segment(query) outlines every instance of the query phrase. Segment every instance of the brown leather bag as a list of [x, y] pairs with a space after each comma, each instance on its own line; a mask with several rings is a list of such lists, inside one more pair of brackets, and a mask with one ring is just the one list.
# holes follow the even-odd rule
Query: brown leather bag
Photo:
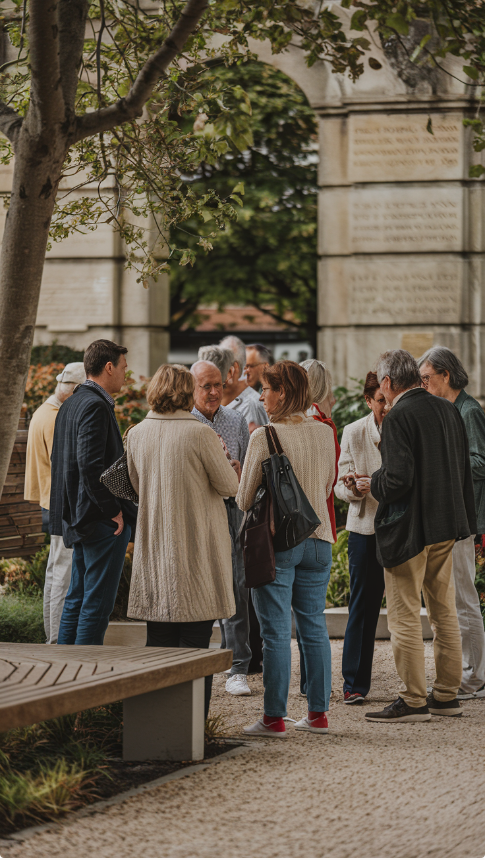
[[272, 532], [272, 504], [271, 495], [264, 482], [257, 490], [253, 504], [246, 513], [241, 529], [240, 535], [241, 545], [243, 551], [245, 570], [245, 584], [247, 588], [257, 588], [270, 583], [274, 581], [276, 576]]

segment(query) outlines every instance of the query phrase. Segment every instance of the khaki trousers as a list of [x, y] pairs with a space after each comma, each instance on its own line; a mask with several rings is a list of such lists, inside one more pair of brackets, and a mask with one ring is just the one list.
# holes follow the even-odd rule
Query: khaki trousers
[[452, 570], [452, 552], [454, 540], [428, 545], [421, 553], [401, 565], [385, 570], [385, 581], [389, 630], [397, 671], [405, 686], [400, 695], [408, 706], [417, 708], [426, 705], [426, 683], [423, 639], [420, 614], [422, 590], [429, 620], [434, 632], [434, 655], [436, 671], [436, 679], [433, 685], [433, 691], [437, 701], [450, 701], [455, 698], [461, 681], [462, 669], [461, 637], [457, 618]]

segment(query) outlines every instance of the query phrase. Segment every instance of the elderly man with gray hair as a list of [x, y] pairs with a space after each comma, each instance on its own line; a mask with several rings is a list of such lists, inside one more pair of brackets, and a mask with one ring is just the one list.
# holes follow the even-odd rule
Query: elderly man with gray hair
[[242, 340], [233, 335], [224, 338], [220, 343], [220, 347], [231, 351], [233, 355], [233, 364], [226, 378], [222, 404], [240, 413], [245, 419], [248, 425], [250, 434], [258, 427], [269, 422], [263, 405], [260, 401], [260, 394], [249, 385], [244, 374], [244, 369], [246, 362], [246, 347]]
[[[66, 365], [60, 374], [56, 377], [57, 385], [55, 392], [34, 412], [29, 427], [27, 446], [24, 496], [26, 500], [40, 504], [44, 516], [49, 517], [51, 482], [51, 458], [55, 423], [60, 407], [72, 394], [76, 386], [85, 382], [86, 376], [83, 362], [73, 362]], [[65, 547], [61, 536], [51, 534], [49, 556], [46, 570], [43, 609], [46, 644], [56, 644], [65, 599], [70, 582], [73, 550]]]
[[[391, 408], [382, 425], [382, 467], [371, 476], [371, 494], [379, 503], [375, 519], [377, 558], [384, 568], [389, 630], [397, 671], [405, 685], [397, 700], [379, 712], [365, 714], [368, 720], [379, 722], [420, 722], [429, 720], [432, 714], [443, 716], [460, 716], [462, 711], [457, 695], [462, 673], [461, 640], [456, 611], [452, 572], [452, 551], [455, 541], [467, 538], [476, 531], [475, 507], [467, 436], [463, 421], [457, 410], [447, 400], [431, 396], [422, 386], [418, 363], [405, 350], [394, 350], [380, 355], [376, 370], [379, 386]], [[420, 615], [422, 591], [424, 596], [429, 619], [435, 631], [434, 652], [436, 675], [432, 690], [427, 697], [423, 641]]]
[[[454, 404], [465, 424], [468, 439], [476, 509], [478, 535], [485, 535], [485, 414], [479, 402], [464, 390], [468, 383], [468, 376], [461, 362], [449, 348], [437, 345], [428, 350], [419, 360], [422, 385], [433, 395], [444, 398]], [[485, 635], [479, 599], [475, 586], [475, 534], [456, 543], [453, 549], [453, 569], [456, 597], [456, 603], [462, 641], [463, 661], [463, 673], [458, 699], [485, 698]]]

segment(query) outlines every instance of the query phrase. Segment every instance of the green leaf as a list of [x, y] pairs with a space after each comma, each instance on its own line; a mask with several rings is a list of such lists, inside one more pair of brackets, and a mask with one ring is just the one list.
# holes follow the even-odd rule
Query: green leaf
[[350, 29], [362, 31], [365, 27], [367, 19], [367, 14], [365, 10], [359, 8], [352, 16], [350, 25]]
[[427, 132], [433, 135], [434, 135], [434, 133], [432, 125], [432, 121], [431, 116], [429, 116], [426, 128]]
[[482, 165], [476, 164], [477, 165], [472, 165], [469, 170], [469, 176], [472, 178], [479, 178], [485, 174], [485, 169]]
[[382, 64], [379, 61], [372, 57], [370, 57], [368, 61], [369, 62], [369, 66], [374, 70], [379, 70], [382, 68]]
[[467, 76], [473, 79], [474, 80], [478, 80], [479, 74], [478, 69], [474, 67], [465, 65], [467, 66], [463, 66], [463, 70]]
[[409, 27], [408, 23], [402, 15], [396, 13], [387, 17], [386, 22], [386, 26], [394, 30], [401, 35], [408, 35], [409, 31]]
[[232, 190], [234, 195], [234, 193], [239, 193], [243, 195], [244, 195], [245, 192], [244, 183], [243, 181], [239, 181]]

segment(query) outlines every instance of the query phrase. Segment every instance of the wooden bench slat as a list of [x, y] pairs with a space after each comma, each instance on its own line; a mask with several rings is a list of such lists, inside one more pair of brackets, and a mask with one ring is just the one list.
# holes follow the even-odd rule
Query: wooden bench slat
[[0, 662], [0, 682], [4, 682], [11, 674], [15, 672], [15, 666], [9, 660], [2, 659]]

